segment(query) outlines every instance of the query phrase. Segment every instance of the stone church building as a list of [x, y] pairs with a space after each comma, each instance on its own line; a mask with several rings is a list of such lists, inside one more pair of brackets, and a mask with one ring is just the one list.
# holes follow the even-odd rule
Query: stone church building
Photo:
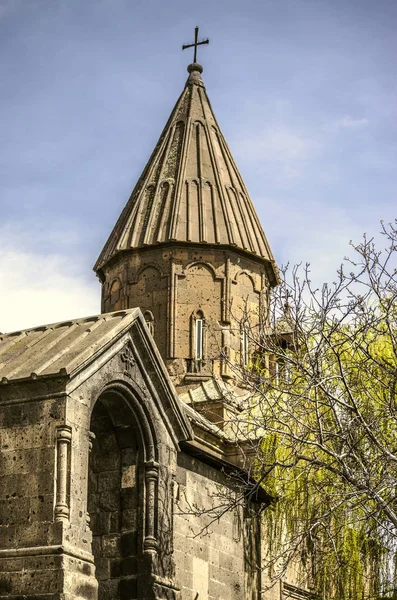
[[214, 115], [201, 75], [203, 67], [193, 62], [185, 86], [149, 160], [94, 267], [102, 285], [102, 314], [0, 335], [0, 600], [275, 600], [310, 597], [290, 582], [281, 582], [266, 592], [266, 572], [261, 568], [267, 540], [254, 513], [265, 508], [271, 499], [260, 486], [248, 501], [250, 510], [240, 504], [219, 518], [210, 518], [216, 497], [233, 493], [232, 472], [245, 473], [238, 442], [229, 425], [242, 409], [247, 392], [236, 384], [234, 365], [246, 365], [251, 350], [246, 323], [260, 331], [265, 326], [269, 291], [278, 281], [277, 266], [250, 197]]

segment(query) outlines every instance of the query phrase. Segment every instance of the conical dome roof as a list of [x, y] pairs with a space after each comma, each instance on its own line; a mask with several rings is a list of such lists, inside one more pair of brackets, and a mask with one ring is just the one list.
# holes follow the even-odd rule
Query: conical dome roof
[[243, 181], [214, 115], [201, 76], [202, 66], [194, 62], [188, 67], [189, 75], [184, 89], [176, 104], [153, 152], [141, 176], [99, 257], [93, 270], [98, 271], [119, 252], [172, 242], [236, 247], [267, 262], [274, 279], [273, 284], [277, 281], [277, 270], [271, 250]]

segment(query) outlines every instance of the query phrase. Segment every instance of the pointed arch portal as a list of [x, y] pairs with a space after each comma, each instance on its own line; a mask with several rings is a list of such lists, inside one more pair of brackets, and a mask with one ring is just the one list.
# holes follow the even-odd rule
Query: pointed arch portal
[[140, 598], [138, 575], [144, 571], [144, 554], [156, 554], [158, 549], [156, 513], [158, 477], [157, 446], [155, 434], [140, 401], [124, 384], [114, 384], [103, 392], [95, 403], [91, 416], [90, 428], [91, 434], [91, 447], [88, 470], [88, 493], [87, 504], [90, 526], [93, 538], [92, 547], [98, 585], [98, 600], [117, 600]]

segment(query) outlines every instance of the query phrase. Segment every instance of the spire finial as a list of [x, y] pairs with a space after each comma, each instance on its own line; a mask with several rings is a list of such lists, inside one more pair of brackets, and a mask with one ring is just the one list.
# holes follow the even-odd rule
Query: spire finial
[[199, 28], [197, 25], [195, 28], [195, 39], [194, 43], [182, 45], [182, 50], [192, 47], [194, 47], [194, 55], [193, 64], [197, 64], [197, 47], [200, 45], [206, 44], [210, 43], [208, 38], [199, 42], [198, 39], [198, 34]]

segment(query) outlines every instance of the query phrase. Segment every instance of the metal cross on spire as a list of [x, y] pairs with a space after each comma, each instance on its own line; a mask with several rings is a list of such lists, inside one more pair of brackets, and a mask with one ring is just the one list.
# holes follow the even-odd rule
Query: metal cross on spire
[[200, 45], [206, 44], [210, 43], [208, 38], [199, 42], [198, 39], [198, 34], [199, 28], [197, 25], [195, 28], [195, 39], [194, 43], [190, 44], [182, 45], [182, 50], [192, 47], [194, 47], [194, 57], [193, 62], [196, 63], [197, 61], [197, 47]]

